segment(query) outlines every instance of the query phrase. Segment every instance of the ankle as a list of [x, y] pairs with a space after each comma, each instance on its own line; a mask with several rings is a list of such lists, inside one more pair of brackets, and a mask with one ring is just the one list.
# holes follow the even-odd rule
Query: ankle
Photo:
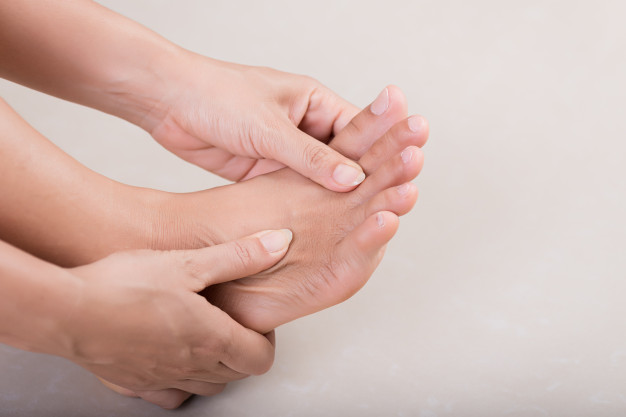
[[171, 250], [194, 249], [215, 245], [222, 242], [217, 239], [212, 231], [207, 228], [206, 219], [197, 219], [198, 213], [205, 213], [199, 208], [195, 209], [196, 205], [193, 198], [193, 194], [176, 194], [161, 192], [155, 192], [158, 194], [151, 197], [146, 206], [147, 230], [147, 247], [154, 250]]

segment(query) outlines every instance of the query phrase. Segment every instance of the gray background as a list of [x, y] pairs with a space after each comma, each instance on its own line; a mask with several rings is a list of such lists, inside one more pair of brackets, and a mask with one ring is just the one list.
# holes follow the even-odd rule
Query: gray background
[[[167, 412], [149, 404], [112, 394], [83, 370], [66, 361], [0, 346], [0, 415], [7, 416], [467, 416], [617, 416], [626, 414], [625, 274], [626, 200], [624, 193], [626, 139], [624, 126], [626, 57], [625, 3], [620, 1], [383, 1], [187, 1], [109, 0], [101, 2], [190, 49], [216, 58], [312, 75], [358, 106], [366, 106], [387, 83], [398, 84], [407, 94], [411, 112], [426, 115], [432, 124], [424, 171], [417, 180], [421, 197], [414, 211], [405, 217], [384, 261], [365, 288], [346, 303], [279, 328], [276, 365], [267, 375], [232, 384], [219, 397], [195, 399], [178, 412]], [[1, 81], [0, 94], [33, 125], [89, 167], [122, 182], [174, 191], [198, 190], [224, 183], [159, 148], [144, 132], [120, 120]]]

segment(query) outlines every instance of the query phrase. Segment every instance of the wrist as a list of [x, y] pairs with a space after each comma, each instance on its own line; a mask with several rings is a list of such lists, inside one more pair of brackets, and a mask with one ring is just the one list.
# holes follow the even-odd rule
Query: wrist
[[172, 91], [176, 91], [176, 85], [180, 83], [181, 77], [177, 68], [188, 59], [189, 52], [158, 36], [157, 39], [151, 39], [148, 45], [143, 49], [141, 58], [132, 60], [130, 64], [124, 63], [122, 67], [113, 69], [104, 88], [106, 98], [102, 110], [124, 119], [140, 127], [149, 132], [166, 116], [172, 96]]
[[69, 274], [62, 268], [36, 258], [10, 245], [0, 242], [1, 249], [0, 274], [3, 278], [2, 283], [0, 310], [2, 316], [9, 319], [0, 324], [0, 342], [25, 350], [39, 353], [52, 354], [65, 357], [70, 350], [71, 343], [65, 324], [67, 320], [73, 313], [80, 291], [82, 283]]

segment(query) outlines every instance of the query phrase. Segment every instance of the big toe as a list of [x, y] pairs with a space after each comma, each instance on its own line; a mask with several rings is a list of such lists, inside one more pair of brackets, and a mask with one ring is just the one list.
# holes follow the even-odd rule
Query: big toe
[[383, 90], [373, 102], [353, 118], [330, 142], [330, 146], [345, 156], [354, 160], [360, 159], [378, 138], [379, 138], [396, 123], [406, 117], [407, 113], [407, 105], [405, 96], [399, 88], [390, 84]]
[[342, 277], [342, 291], [338, 292], [342, 299], [337, 302], [347, 299], [363, 287], [382, 259], [386, 245], [397, 231], [399, 224], [399, 218], [393, 213], [386, 211], [381, 211], [370, 216], [347, 235], [338, 247], [338, 253], [342, 268], [336, 274]]

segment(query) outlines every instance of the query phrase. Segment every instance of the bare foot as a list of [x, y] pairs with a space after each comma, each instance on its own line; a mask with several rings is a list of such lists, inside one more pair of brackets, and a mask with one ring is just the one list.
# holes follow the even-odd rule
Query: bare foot
[[[428, 126], [423, 118], [416, 116], [406, 119], [406, 105], [403, 94], [395, 87], [391, 86], [381, 93], [387, 108], [376, 115], [369, 107], [355, 117], [345, 129], [332, 140], [331, 146], [360, 163], [369, 177], [353, 193], [332, 193], [290, 170], [285, 169], [240, 183], [196, 193], [175, 196], [163, 216], [163, 229], [155, 246], [160, 249], [194, 248], [219, 243], [261, 228], [286, 227], [295, 232], [289, 254], [275, 268], [262, 274], [212, 288], [204, 294], [215, 304], [219, 306], [243, 324], [260, 332], [266, 332], [284, 323], [341, 302], [363, 286], [381, 259], [385, 245], [397, 230], [398, 216], [407, 213], [417, 200], [417, 188], [408, 182], [416, 176], [421, 168], [422, 154], [416, 146], [422, 146], [428, 137]], [[176, 390], [139, 394], [143, 398], [171, 409], [179, 405], [190, 395]]]
[[[295, 234], [287, 256], [273, 268], [260, 274], [209, 288], [204, 294], [213, 304], [221, 308], [246, 327], [265, 333], [284, 323], [334, 305], [348, 298], [364, 285], [381, 259], [384, 248], [398, 227], [398, 216], [407, 213], [417, 200], [417, 188], [408, 182], [416, 177], [422, 167], [423, 155], [417, 146], [409, 146], [403, 150], [398, 147], [411, 143], [424, 144], [426, 129], [422, 118], [396, 122], [359, 160], [369, 177], [355, 190], [348, 193], [331, 192], [288, 169], [284, 169], [239, 183], [196, 193], [174, 196], [169, 212], [175, 226], [165, 240], [190, 243], [194, 246], [218, 244], [263, 228], [290, 228]], [[402, 97], [397, 89], [389, 86], [382, 94], [388, 120], [366, 108], [335, 139], [331, 145], [354, 157], [372, 144], [371, 134], [383, 130], [378, 124], [399, 117], [393, 110], [392, 94]]]

